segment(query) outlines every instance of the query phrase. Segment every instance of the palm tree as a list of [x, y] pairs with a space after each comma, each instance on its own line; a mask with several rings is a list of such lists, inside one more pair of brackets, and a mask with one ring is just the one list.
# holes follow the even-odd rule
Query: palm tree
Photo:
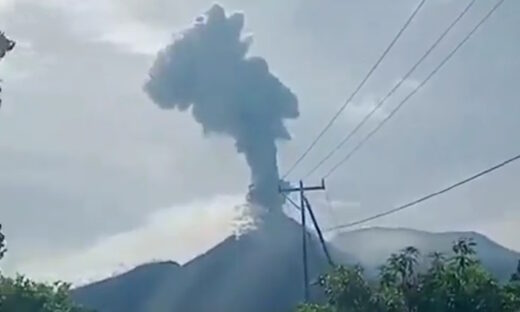
[[455, 255], [452, 260], [454, 261], [457, 267], [460, 271], [464, 271], [464, 270], [472, 265], [476, 264], [478, 262], [475, 258], [476, 254], [475, 248], [477, 244], [471, 239], [458, 239], [453, 245], [452, 249]]

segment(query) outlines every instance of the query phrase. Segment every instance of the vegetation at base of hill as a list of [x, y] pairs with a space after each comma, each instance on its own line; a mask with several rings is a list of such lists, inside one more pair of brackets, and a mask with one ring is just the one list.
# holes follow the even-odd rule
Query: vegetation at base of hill
[[[65, 283], [59, 282], [49, 285], [32, 281], [22, 276], [15, 278], [4, 277], [0, 271], [0, 312], [84, 312], [91, 311], [82, 308], [76, 305], [70, 300], [69, 293], [69, 285]], [[0, 260], [6, 252], [5, 245], [5, 236], [0, 232]]]
[[90, 311], [75, 305], [70, 299], [69, 294], [69, 284], [59, 282], [49, 285], [32, 281], [22, 276], [13, 279], [12, 278], [0, 277], [0, 312], [85, 312]]
[[471, 312], [475, 311], [504, 312], [520, 312], [520, 262], [516, 272], [511, 276], [511, 280], [506, 284], [500, 284], [487, 272], [483, 269], [476, 257], [475, 243], [470, 240], [461, 239], [453, 244], [453, 256], [449, 257], [439, 253], [429, 254], [429, 267], [425, 270], [419, 270], [419, 251], [413, 247], [406, 248], [396, 254], [392, 254], [380, 269], [380, 279], [376, 282], [366, 281], [361, 267], [348, 268], [343, 266], [336, 267], [332, 272], [321, 277], [319, 283], [326, 296], [328, 302], [324, 305], [301, 305], [296, 312], [413, 312]]

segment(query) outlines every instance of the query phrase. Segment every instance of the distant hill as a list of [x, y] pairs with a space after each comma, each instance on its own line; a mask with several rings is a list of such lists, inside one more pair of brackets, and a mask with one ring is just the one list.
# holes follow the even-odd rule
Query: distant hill
[[[301, 228], [297, 223], [285, 217], [278, 216], [265, 222], [264, 226], [239, 238], [231, 237], [183, 266], [170, 262], [144, 265], [122, 275], [76, 289], [73, 294], [76, 301], [100, 312], [162, 312], [179, 311], [202, 312], [212, 311], [243, 312], [288, 311], [302, 300]], [[375, 228], [339, 234], [331, 240], [330, 247], [336, 262], [348, 264], [362, 263], [372, 275], [389, 254], [410, 245], [415, 246], [426, 252], [435, 250], [448, 251], [452, 242], [460, 237], [472, 237], [479, 245], [478, 250], [485, 266], [499, 278], [509, 276], [514, 270], [520, 254], [504, 248], [477, 233], [443, 233], [439, 234], [403, 229], [391, 229]], [[309, 262], [312, 280], [329, 268], [316, 239], [311, 237], [309, 251]], [[313, 286], [313, 300], [320, 300], [319, 291]]]
[[477, 243], [477, 255], [484, 267], [498, 279], [502, 281], [509, 279], [517, 264], [520, 259], [520, 253], [508, 249], [494, 242], [485, 236], [475, 232], [454, 232], [436, 233], [400, 228], [393, 229], [389, 228], [370, 228], [338, 234], [331, 240], [331, 244], [340, 250], [349, 251], [355, 262], [362, 264], [370, 275], [375, 275], [379, 266], [393, 253], [411, 245], [418, 248], [424, 257], [435, 251], [441, 252], [449, 256], [452, 252], [451, 248], [453, 242], [461, 238], [471, 239]]

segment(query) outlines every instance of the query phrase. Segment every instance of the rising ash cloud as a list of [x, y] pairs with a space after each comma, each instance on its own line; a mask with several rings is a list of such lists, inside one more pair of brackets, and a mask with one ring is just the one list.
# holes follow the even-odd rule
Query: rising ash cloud
[[252, 186], [248, 198], [251, 203], [264, 207], [271, 211], [280, 211], [282, 202], [278, 193], [279, 173], [278, 173], [276, 140], [280, 139], [289, 140], [290, 136], [284, 124], [284, 120], [297, 118], [299, 114], [297, 97], [277, 77], [270, 72], [267, 62], [263, 58], [247, 56], [252, 37], [243, 37], [244, 15], [237, 13], [227, 16], [223, 8], [215, 4], [205, 15], [198, 18], [192, 27], [178, 34], [172, 43], [159, 53], [150, 71], [149, 78], [144, 88], [152, 100], [162, 109], [190, 110], [196, 121], [202, 125], [204, 134], [217, 133], [231, 136], [235, 141], [237, 152], [244, 154], [251, 171]]

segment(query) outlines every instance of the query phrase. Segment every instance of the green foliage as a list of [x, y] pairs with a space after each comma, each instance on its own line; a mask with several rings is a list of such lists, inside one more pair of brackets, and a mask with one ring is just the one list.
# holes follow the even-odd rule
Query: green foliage
[[297, 308], [296, 312], [336, 312], [337, 310], [331, 306], [327, 305], [324, 306], [320, 305], [312, 304], [308, 304], [310, 305], [302, 305]]
[[340, 311], [354, 311], [358, 312], [367, 311], [371, 311], [375, 307], [372, 303], [372, 294], [369, 286], [363, 276], [363, 271], [361, 267], [347, 268], [340, 266], [335, 269], [334, 273], [325, 276], [320, 279], [320, 284], [324, 289], [326, 295], [329, 301], [330, 306], [334, 306]]
[[516, 312], [520, 311], [520, 262], [517, 272], [513, 274], [509, 283], [501, 285], [487, 272], [483, 269], [476, 257], [474, 241], [461, 239], [453, 244], [453, 257], [447, 258], [438, 252], [429, 255], [429, 266], [425, 269], [419, 270], [419, 251], [413, 247], [409, 247], [396, 254], [392, 254], [380, 269], [380, 277], [377, 283], [371, 284], [364, 278], [362, 269], [358, 267], [352, 268], [338, 267], [320, 279], [323, 290], [328, 299], [328, 306], [309, 305], [300, 307], [297, 311], [302, 312], [362, 312], [366, 311], [395, 312], [411, 311], [416, 312], [461, 312], [486, 311]]
[[73, 304], [69, 297], [69, 284], [58, 282], [51, 285], [34, 282], [22, 276], [19, 276], [13, 280], [12, 278], [0, 277], [0, 312], [85, 312], [86, 310]]

